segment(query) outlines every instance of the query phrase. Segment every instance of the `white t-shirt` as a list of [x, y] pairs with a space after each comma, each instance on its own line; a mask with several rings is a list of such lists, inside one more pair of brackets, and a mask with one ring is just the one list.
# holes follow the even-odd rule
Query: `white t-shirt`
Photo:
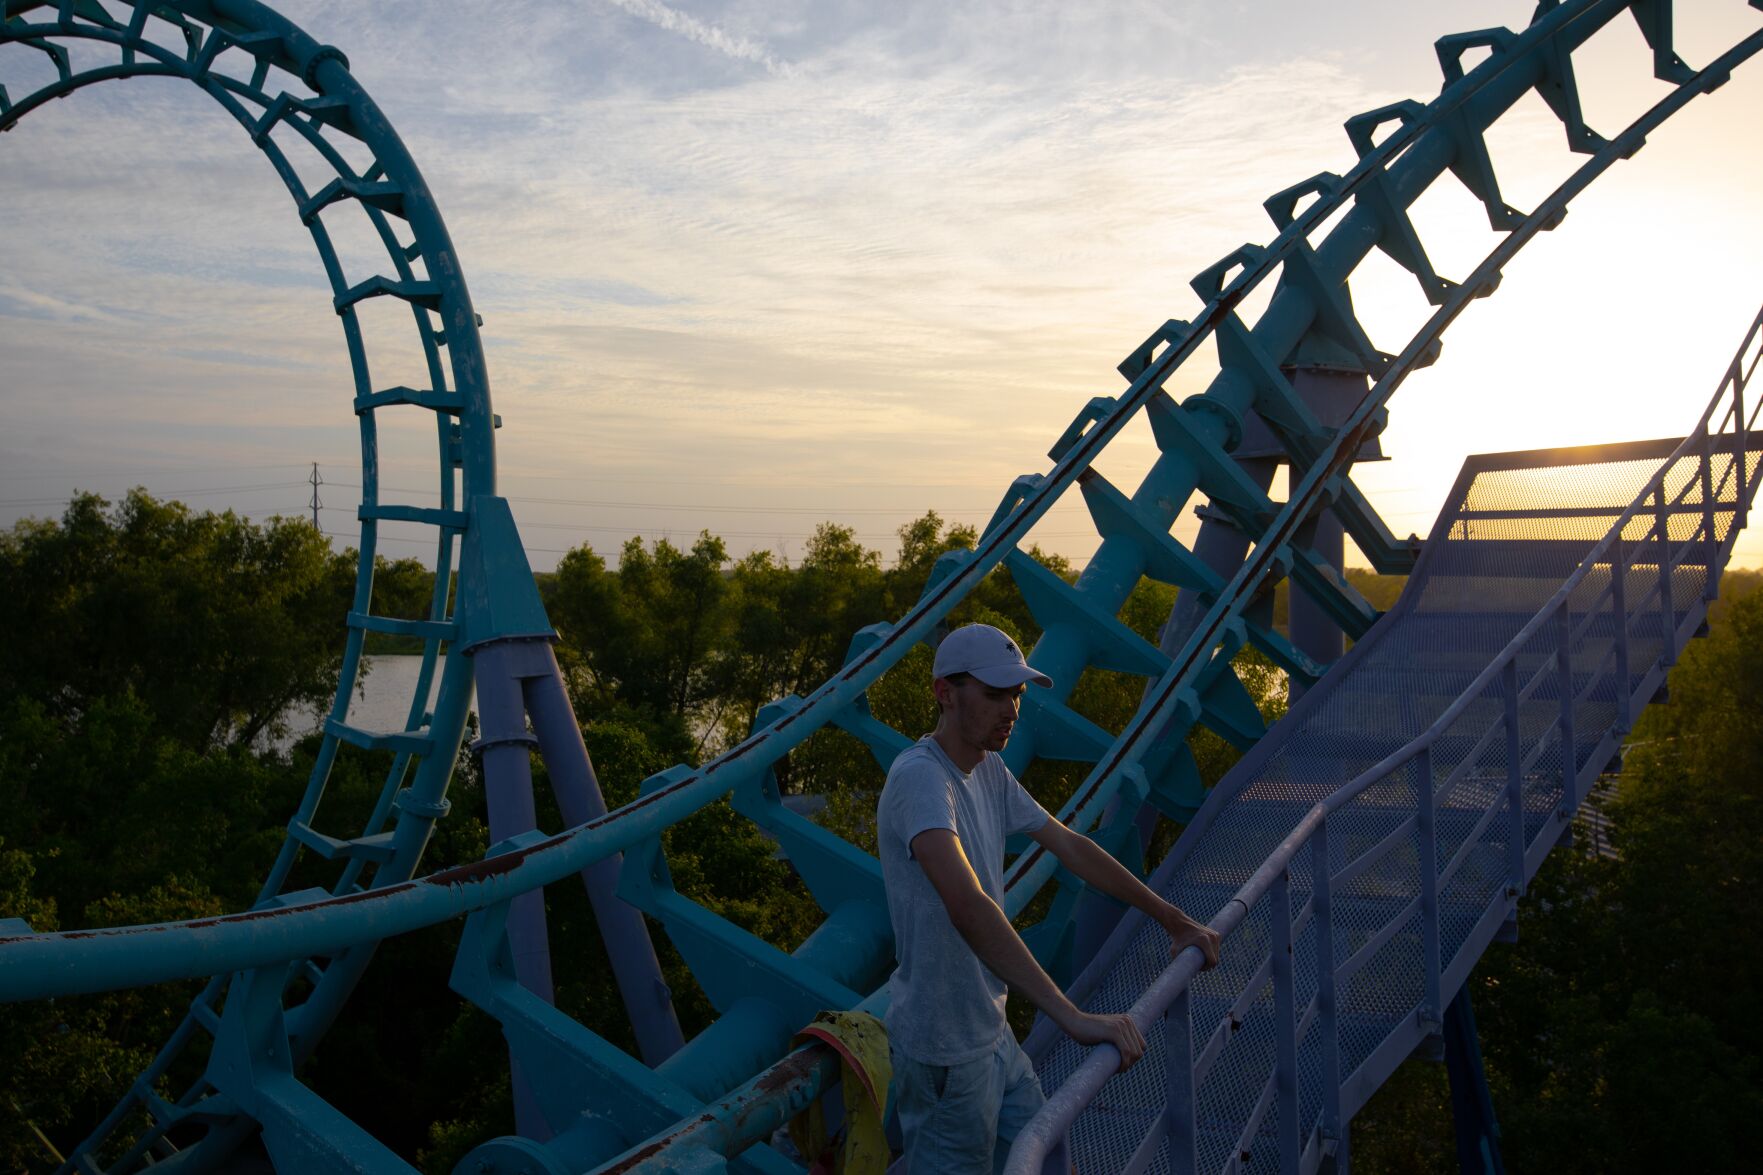
[[911, 840], [924, 830], [946, 828], [955, 832], [984, 892], [1003, 908], [1003, 848], [1008, 835], [1037, 831], [1050, 817], [1013, 776], [998, 755], [988, 751], [970, 774], [963, 774], [930, 735], [895, 758], [878, 805], [878, 846], [897, 957], [886, 1021], [892, 1043], [911, 1058], [927, 1065], [956, 1065], [987, 1054], [1007, 1027], [1005, 1012], [1006, 984], [984, 966], [952, 924], [940, 896], [910, 852]]

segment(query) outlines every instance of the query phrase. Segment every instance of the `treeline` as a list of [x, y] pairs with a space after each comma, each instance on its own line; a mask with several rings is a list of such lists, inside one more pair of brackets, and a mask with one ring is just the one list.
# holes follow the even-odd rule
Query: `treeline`
[[[46, 930], [171, 920], [243, 909], [254, 900], [306, 784], [318, 740], [270, 750], [288, 717], [325, 706], [334, 687], [356, 565], [303, 522], [200, 513], [135, 492], [116, 504], [81, 496], [58, 521], [24, 521], [0, 536], [0, 850], [0, 915]], [[1511, 1166], [1590, 1171], [1640, 1169], [1685, 1137], [1691, 1153], [1723, 1157], [1758, 1109], [1757, 1026], [1747, 1004], [1761, 952], [1747, 902], [1757, 883], [1763, 708], [1763, 594], [1742, 594], [1715, 616], [1713, 638], [1694, 646], [1673, 678], [1674, 705], [1647, 712], [1613, 809], [1620, 860], [1556, 852], [1525, 908], [1519, 945], [1494, 949], [1476, 975], [1476, 1004]], [[577, 713], [609, 804], [628, 802], [642, 779], [677, 762], [697, 763], [745, 737], [766, 702], [814, 688], [840, 666], [857, 629], [908, 610], [943, 552], [973, 545], [975, 533], [929, 514], [903, 527], [890, 564], [839, 526], [823, 525], [796, 564], [763, 552], [736, 559], [708, 532], [688, 546], [631, 540], [613, 560], [582, 546], [540, 579]], [[301, 1079], [422, 1169], [446, 1172], [475, 1143], [513, 1129], [500, 1029], [446, 987], [458, 922], [389, 940]], [[46, 1170], [106, 1114], [168, 1036], [200, 985], [193, 982], [7, 1007], [0, 1017], [0, 1169]], [[818, 925], [820, 914], [771, 841], [718, 804], [667, 831], [670, 868], [680, 889], [786, 950]], [[1420, 1064], [1407, 1071], [1355, 1121], [1356, 1163], [1366, 1171], [1443, 1171], [1452, 1161], [1442, 1068]], [[609, 1040], [635, 1050], [582, 889], [561, 883], [546, 892], [559, 1007]], [[828, 729], [779, 764], [781, 786], [825, 801], [816, 818], [869, 849], [880, 769], [856, 739]], [[377, 798], [389, 758], [344, 747], [333, 770], [317, 824], [337, 836], [357, 831]], [[488, 841], [477, 764], [460, 755], [449, 816], [438, 825], [424, 870], [481, 858]], [[918, 649], [868, 692], [876, 716], [913, 736], [932, 725], [928, 650]], [[1002, 568], [964, 600], [953, 621], [986, 620], [1031, 645], [1039, 632]], [[1091, 670], [1071, 696], [1079, 711], [1116, 730], [1136, 707], [1143, 681]], [[379, 563], [373, 610], [407, 618], [425, 614], [433, 577], [414, 561]], [[713, 1014], [664, 936], [656, 944], [688, 1034]], [[1146, 581], [1129, 598], [1121, 619], [1154, 642], [1174, 593]], [[1051, 809], [1080, 779], [1081, 766], [1039, 762], [1025, 781]], [[1270, 719], [1283, 707], [1282, 681], [1263, 660], [1244, 658], [1240, 672]], [[1235, 754], [1203, 731], [1193, 738], [1205, 774], [1216, 778]], [[1387, 607], [1401, 581], [1353, 573], [1362, 592]], [[198, 1047], [160, 1088], [178, 1094], [202, 1071]], [[540, 826], [559, 827], [539, 768]], [[328, 884], [333, 874], [308, 861], [295, 884]], [[1060, 558], [1035, 553], [1055, 573], [1074, 574]]]

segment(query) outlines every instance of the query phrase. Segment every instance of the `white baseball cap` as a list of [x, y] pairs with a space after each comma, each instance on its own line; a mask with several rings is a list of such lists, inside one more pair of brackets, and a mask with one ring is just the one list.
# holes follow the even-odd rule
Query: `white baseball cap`
[[985, 684], [998, 688], [1007, 688], [1031, 681], [1046, 687], [1052, 686], [1052, 679], [1029, 666], [1016, 642], [997, 627], [976, 623], [960, 628], [946, 635], [936, 649], [932, 679], [963, 673], [970, 674]]

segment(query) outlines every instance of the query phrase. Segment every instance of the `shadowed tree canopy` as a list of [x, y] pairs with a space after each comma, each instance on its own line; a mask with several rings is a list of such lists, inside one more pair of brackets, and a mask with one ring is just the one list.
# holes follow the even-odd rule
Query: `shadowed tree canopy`
[[35, 698], [56, 718], [75, 718], [101, 698], [136, 697], [152, 717], [156, 733], [194, 750], [247, 745], [282, 722], [290, 707], [315, 707], [333, 693], [342, 643], [340, 622], [354, 583], [354, 559], [331, 551], [325, 537], [303, 522], [277, 518], [258, 526], [231, 513], [196, 513], [180, 503], [160, 503], [138, 489], [114, 506], [94, 494], [75, 497], [60, 521], [25, 521], [0, 535], [0, 592], [9, 604], [0, 614], [0, 696]]
[[686, 718], [698, 709], [711, 691], [711, 661], [729, 626], [726, 544], [706, 531], [685, 551], [663, 538], [649, 547], [636, 537], [623, 544], [617, 569], [608, 569], [603, 558], [586, 545], [566, 553], [550, 581], [547, 601], [553, 620], [579, 658], [579, 684], [603, 706], [618, 701], [655, 714]]

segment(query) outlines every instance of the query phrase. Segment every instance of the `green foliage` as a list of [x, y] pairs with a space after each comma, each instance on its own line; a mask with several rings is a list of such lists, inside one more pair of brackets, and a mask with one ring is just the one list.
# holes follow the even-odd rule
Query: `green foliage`
[[137, 489], [115, 508], [94, 494], [77, 496], [59, 522], [25, 522], [0, 535], [0, 590], [10, 605], [0, 616], [0, 640], [10, 653], [0, 664], [0, 696], [37, 698], [58, 718], [74, 717], [99, 698], [133, 693], [143, 701], [160, 734], [194, 750], [249, 745], [260, 733], [273, 730], [290, 706], [314, 706], [331, 694], [341, 645], [339, 620], [352, 588], [353, 570], [346, 556], [332, 555], [323, 536], [305, 524], [280, 518], [258, 527], [232, 514], [194, 513], [179, 503], [159, 503]]
[[[44, 1169], [52, 1163], [54, 1149], [66, 1149], [110, 1109], [124, 1089], [152, 1059], [200, 984], [179, 983], [9, 1007], [0, 1021], [0, 1105], [10, 1113], [0, 1113], [0, 1168], [11, 1170]], [[200, 879], [180, 872], [136, 894], [114, 893], [92, 902], [82, 913], [80, 925], [125, 925], [220, 914], [221, 904]], [[32, 852], [6, 849], [0, 842], [0, 918], [22, 917], [38, 932], [58, 930], [55, 900], [34, 893]], [[36, 858], [55, 857], [53, 850]]]
[[[861, 547], [850, 528], [822, 523], [808, 543], [802, 563], [793, 569], [766, 552], [754, 552], [732, 568], [731, 637], [714, 674], [718, 687], [718, 707], [711, 724], [719, 745], [732, 745], [750, 732], [760, 707], [779, 697], [805, 694], [825, 680], [841, 665], [855, 631], [884, 617], [888, 589], [878, 553]], [[783, 778], [786, 790], [804, 790]]]
[[1346, 568], [1345, 578], [1372, 606], [1381, 612], [1391, 610], [1407, 581], [1407, 577], [1399, 575], [1381, 575], [1364, 568]]
[[688, 719], [697, 715], [711, 694], [711, 657], [729, 629], [729, 583], [722, 570], [728, 556], [722, 540], [704, 532], [688, 552], [663, 539], [649, 548], [635, 537], [624, 545], [617, 571], [607, 569], [604, 560], [585, 545], [564, 556], [552, 580], [549, 607], [555, 624], [580, 656], [580, 679], [591, 699], [603, 705], [614, 697], [646, 713]]

